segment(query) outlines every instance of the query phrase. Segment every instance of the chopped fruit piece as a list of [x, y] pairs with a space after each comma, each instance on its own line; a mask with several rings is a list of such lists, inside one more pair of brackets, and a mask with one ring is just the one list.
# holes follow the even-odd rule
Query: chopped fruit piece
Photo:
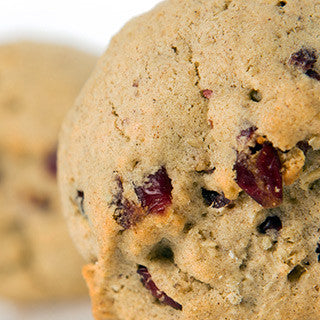
[[269, 142], [265, 142], [262, 146], [262, 149], [254, 155], [244, 151], [239, 152], [237, 158], [234, 168], [236, 172], [236, 181], [240, 187], [250, 196], [261, 205], [266, 208], [272, 208], [280, 205], [282, 201], [282, 177], [280, 172], [281, 164], [277, 150]]
[[279, 217], [277, 216], [268, 216], [265, 221], [258, 226], [258, 231], [263, 234], [267, 234], [265, 233], [269, 230], [273, 230], [280, 231], [282, 228], [282, 223]]
[[205, 97], [206, 99], [210, 99], [212, 95], [213, 91], [208, 89], [204, 89], [206, 90], [202, 90], [201, 92], [204, 98]]
[[148, 176], [146, 181], [142, 186], [133, 188], [142, 206], [140, 206], [134, 202], [127, 199], [123, 198], [123, 193], [124, 191], [122, 182], [119, 176], [116, 177], [116, 181], [118, 190], [114, 196], [111, 205], [116, 205], [116, 208], [113, 216], [117, 223], [125, 229], [128, 229], [136, 224], [147, 215], [151, 213], [154, 214], [162, 214], [171, 203], [172, 198], [171, 193], [172, 189], [171, 180], [168, 176], [166, 169], [162, 166], [157, 172]]
[[152, 278], [148, 270], [145, 266], [139, 265], [138, 266], [137, 273], [140, 275], [142, 284], [143, 284], [146, 289], [149, 290], [153, 297], [154, 297], [162, 303], [171, 307], [177, 310], [182, 310], [182, 305], [178, 303], [171, 298], [164, 292], [158, 289], [158, 288], [152, 279]]
[[56, 177], [57, 171], [57, 150], [55, 147], [53, 150], [46, 155], [45, 160], [45, 166], [48, 172], [54, 177]]
[[313, 68], [317, 60], [316, 50], [312, 49], [308, 49], [304, 47], [303, 46], [300, 50], [292, 54], [289, 60], [289, 63], [294, 66], [300, 69], [304, 72], [308, 71], [308, 70]]
[[304, 74], [313, 79], [320, 81], [320, 76], [319, 72], [314, 69], [314, 66], [318, 59], [316, 51], [313, 49], [308, 49], [304, 47], [303, 48], [296, 52], [292, 54], [289, 60], [289, 63], [295, 67], [299, 68]]
[[167, 207], [171, 204], [172, 198], [171, 192], [173, 188], [172, 187], [171, 180], [169, 177], [165, 168], [161, 167], [155, 174], [152, 174], [147, 177], [147, 181], [141, 187], [135, 187], [135, 192], [140, 202], [142, 207], [147, 209], [148, 213], [163, 213]]
[[204, 188], [201, 189], [202, 195], [202, 196], [206, 205], [215, 208], [221, 208], [229, 204], [230, 204], [231, 201], [229, 199], [225, 198], [223, 193], [221, 194], [215, 191], [208, 190]]

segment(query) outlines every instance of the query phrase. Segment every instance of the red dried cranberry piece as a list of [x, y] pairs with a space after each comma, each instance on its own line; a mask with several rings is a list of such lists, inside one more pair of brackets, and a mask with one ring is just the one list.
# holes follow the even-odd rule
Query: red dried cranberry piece
[[214, 208], [221, 208], [227, 205], [231, 202], [229, 199], [225, 198], [223, 193], [221, 194], [215, 191], [208, 190], [204, 188], [201, 189], [203, 200], [204, 198], [204, 203], [208, 206], [210, 206]]
[[309, 77], [318, 81], [320, 81], [320, 75], [318, 71], [314, 70], [314, 66], [317, 61], [318, 57], [316, 52], [314, 49], [310, 49], [303, 47], [303, 48], [299, 50], [299, 51], [292, 54], [289, 60], [289, 63], [294, 66], [298, 68], [305, 74]]
[[257, 152], [255, 157], [244, 151], [239, 152], [237, 158], [234, 168], [236, 172], [236, 181], [241, 188], [251, 197], [265, 208], [271, 208], [280, 205], [282, 201], [282, 176], [280, 172], [281, 164], [277, 150], [269, 142], [265, 142], [262, 146], [261, 150]]
[[310, 49], [303, 47], [300, 50], [292, 54], [289, 60], [289, 63], [294, 66], [300, 69], [304, 72], [308, 70], [313, 68], [317, 60], [317, 56], [315, 50], [311, 48]]
[[147, 208], [147, 212], [150, 213], [160, 214], [164, 212], [167, 207], [172, 203], [172, 197], [171, 193], [173, 188], [172, 187], [171, 180], [169, 177], [165, 168], [161, 167], [156, 173], [152, 174], [147, 177], [147, 181], [142, 186], [134, 188], [136, 194], [143, 208]]
[[48, 172], [54, 177], [56, 177], [57, 171], [57, 148], [55, 148], [49, 152], [45, 157], [45, 166]]
[[258, 231], [263, 234], [266, 234], [267, 230], [272, 230], [280, 231], [282, 228], [282, 223], [279, 217], [277, 216], [268, 216], [265, 221], [261, 223], [258, 227]]
[[154, 297], [162, 303], [171, 307], [177, 310], [182, 310], [182, 305], [175, 301], [171, 298], [164, 292], [159, 289], [154, 282], [148, 270], [145, 266], [141, 265], [138, 265], [137, 273], [140, 275], [142, 284], [143, 284], [146, 289], [149, 290], [153, 297]]
[[208, 89], [204, 89], [206, 90], [202, 90], [201, 92], [204, 98], [205, 97], [206, 99], [210, 99], [212, 95], [213, 91]]

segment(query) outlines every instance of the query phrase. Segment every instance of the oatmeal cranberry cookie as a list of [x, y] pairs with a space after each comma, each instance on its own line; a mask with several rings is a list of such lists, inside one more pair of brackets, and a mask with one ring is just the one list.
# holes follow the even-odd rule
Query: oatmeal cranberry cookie
[[95, 319], [140, 320], [151, 319], [244, 320], [319, 319], [320, 226], [319, 199], [320, 157], [320, 0], [228, 0], [170, 0], [162, 3], [150, 12], [132, 20], [115, 36], [63, 125], [59, 149], [60, 183], [63, 206], [73, 236], [79, 249], [89, 262], [82, 271], [89, 286]]
[[57, 134], [62, 119], [93, 67], [95, 60], [92, 56], [79, 51], [61, 46], [24, 42], [0, 46], [0, 201], [0, 293], [1, 297], [23, 301], [70, 298], [85, 294], [86, 290], [81, 275], [81, 267], [83, 261], [74, 248], [67, 231], [61, 211], [56, 183], [56, 162]]

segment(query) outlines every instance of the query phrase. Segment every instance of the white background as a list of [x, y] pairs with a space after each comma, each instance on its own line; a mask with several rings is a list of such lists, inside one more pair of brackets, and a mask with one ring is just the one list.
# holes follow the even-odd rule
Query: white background
[[[51, 41], [70, 45], [90, 51], [95, 54], [100, 55], [106, 47], [112, 35], [116, 33], [126, 21], [132, 17], [152, 8], [160, 0], [107, 0], [103, 1], [93, 0], [0, 0], [0, 42], [13, 41], [20, 39], [29, 39]], [[71, 304], [61, 303], [20, 307], [0, 300], [0, 320], [92, 320], [90, 306], [87, 300]]]

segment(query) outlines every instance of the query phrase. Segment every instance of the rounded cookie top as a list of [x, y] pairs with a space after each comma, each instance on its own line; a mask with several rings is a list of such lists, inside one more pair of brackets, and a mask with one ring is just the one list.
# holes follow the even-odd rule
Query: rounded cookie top
[[318, 261], [319, 222], [319, 177], [320, 117], [320, 65], [318, 60], [320, 52], [320, 1], [275, 1], [271, 0], [197, 1], [168, 0], [162, 3], [150, 12], [129, 22], [113, 40], [65, 121], [60, 136], [59, 162], [60, 168], [59, 179], [64, 210], [68, 218], [71, 231], [80, 251], [91, 263], [85, 267], [85, 276], [92, 296], [94, 313], [97, 319], [282, 319], [289, 312], [292, 319], [318, 318], [319, 289], [314, 281], [320, 268]]
[[27, 42], [0, 45], [0, 196], [1, 209], [0, 222], [0, 295], [6, 298], [23, 301], [70, 298], [85, 294], [85, 286], [81, 277], [81, 268], [82, 260], [74, 248], [62, 216], [56, 183], [56, 155], [58, 131], [63, 117], [75, 98], [93, 68], [95, 61], [93, 56], [71, 48], [56, 45]]

